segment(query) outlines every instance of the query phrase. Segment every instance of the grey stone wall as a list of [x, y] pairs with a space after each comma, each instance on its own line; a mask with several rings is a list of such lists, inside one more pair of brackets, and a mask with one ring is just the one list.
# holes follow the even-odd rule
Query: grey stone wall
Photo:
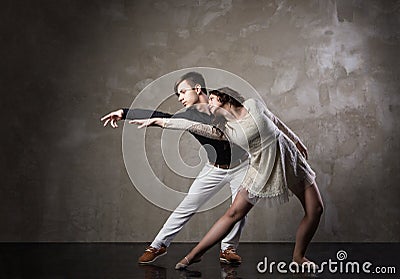
[[[138, 193], [129, 178], [123, 160], [121, 143], [122, 129], [105, 129], [98, 119], [108, 111], [130, 105], [141, 89], [157, 78], [172, 71], [188, 67], [203, 66], [224, 69], [240, 76], [254, 86], [274, 113], [287, 123], [303, 140], [309, 148], [310, 162], [317, 174], [326, 209], [314, 241], [399, 241], [399, 131], [400, 1], [295, 0], [257, 1], [182, 1], [70, 1], [3, 1], [1, 10], [2, 58], [1, 72], [2, 110], [0, 217], [0, 241], [151, 241], [170, 214], [146, 200]], [[257, 207], [250, 212], [242, 241], [293, 241], [297, 224], [302, 215], [301, 206], [295, 198], [278, 208]], [[213, 210], [196, 214], [175, 241], [197, 241], [230, 204], [226, 202]], [[170, 183], [188, 189], [192, 180], [178, 178], [164, 171], [160, 162], [154, 165]], [[181, 147], [185, 154], [192, 154], [197, 143], [188, 135]], [[159, 132], [152, 131], [153, 144], [157, 144]], [[176, 104], [166, 108], [171, 111], [181, 108]]]

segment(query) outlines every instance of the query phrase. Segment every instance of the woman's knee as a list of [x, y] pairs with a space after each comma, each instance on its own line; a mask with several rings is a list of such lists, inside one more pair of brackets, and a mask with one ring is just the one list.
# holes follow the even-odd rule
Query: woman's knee
[[231, 222], [236, 222], [240, 220], [241, 219], [241, 215], [239, 211], [231, 206], [227, 211], [225, 214], [226, 218], [228, 218], [233, 221]]
[[324, 210], [324, 205], [322, 201], [318, 201], [314, 207], [314, 214], [320, 217], [323, 214]]
[[324, 205], [317, 186], [315, 184], [308, 188], [307, 188], [304, 194], [304, 198], [305, 208], [306, 208], [308, 212], [307, 213], [319, 218], [323, 213], [324, 211]]
[[310, 206], [308, 206], [308, 209], [310, 210], [307, 210], [306, 215], [311, 217], [315, 219], [320, 219], [322, 215], [324, 210], [324, 206], [322, 201], [320, 200], [318, 200]]

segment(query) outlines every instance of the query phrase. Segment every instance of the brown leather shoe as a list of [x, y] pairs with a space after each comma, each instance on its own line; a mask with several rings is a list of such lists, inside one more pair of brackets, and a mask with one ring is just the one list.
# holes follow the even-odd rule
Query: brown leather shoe
[[226, 250], [222, 251], [221, 249], [220, 254], [220, 261], [221, 263], [232, 264], [240, 264], [242, 260], [241, 261], [241, 257], [237, 254], [235, 249], [233, 246], [229, 246]]
[[154, 262], [156, 259], [166, 254], [167, 254], [167, 248], [164, 246], [158, 249], [150, 246], [148, 246], [145, 251], [142, 255], [143, 256], [139, 257], [138, 262], [140, 264], [146, 264]]

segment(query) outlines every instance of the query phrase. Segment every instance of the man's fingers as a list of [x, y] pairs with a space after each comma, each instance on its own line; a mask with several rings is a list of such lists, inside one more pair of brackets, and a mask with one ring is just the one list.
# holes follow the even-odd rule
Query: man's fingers
[[111, 114], [108, 114], [104, 116], [101, 118], [101, 121], [103, 121], [108, 118], [110, 118]]
[[105, 127], [110, 121], [110, 119], [108, 119], [104, 122], [103, 126]]
[[111, 121], [111, 125], [113, 128], [117, 128], [118, 127], [117, 122], [117, 120], [116, 119], [112, 119]]

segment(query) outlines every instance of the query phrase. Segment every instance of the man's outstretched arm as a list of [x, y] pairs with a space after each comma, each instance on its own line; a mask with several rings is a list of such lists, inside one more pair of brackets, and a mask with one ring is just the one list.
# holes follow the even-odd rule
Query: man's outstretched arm
[[111, 127], [116, 128], [118, 127], [118, 121], [128, 119], [145, 119], [157, 117], [169, 118], [173, 116], [172, 114], [156, 111], [145, 109], [118, 109], [120, 110], [113, 111], [106, 115], [101, 118], [101, 121], [104, 122], [103, 126], [107, 126], [109, 123]]

